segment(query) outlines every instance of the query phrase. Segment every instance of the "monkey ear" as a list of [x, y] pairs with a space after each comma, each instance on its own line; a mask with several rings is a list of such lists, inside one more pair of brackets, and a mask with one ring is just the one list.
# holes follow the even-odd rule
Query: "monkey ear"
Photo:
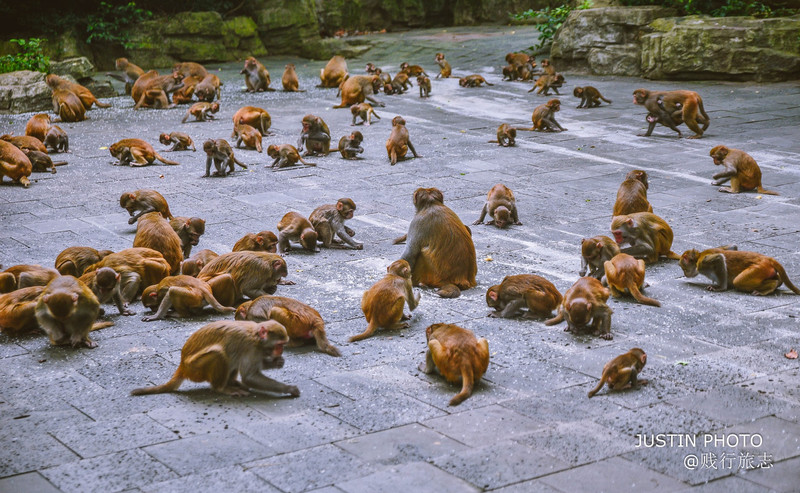
[[596, 244], [596, 248], [598, 249], [602, 249], [602, 245], [603, 246], [601, 242], [597, 242]]
[[632, 227], [634, 223], [634, 222], [632, 218], [628, 218], [625, 222], [629, 227]]
[[72, 298], [73, 302], [77, 302], [79, 298], [79, 295], [77, 293], [73, 293], [72, 296]]
[[343, 209], [343, 205], [341, 201], [338, 201], [336, 205], [337, 210], [341, 211]]
[[129, 196], [129, 197], [131, 200], [135, 200], [136, 197], [134, 193], [130, 193]]
[[259, 338], [263, 340], [267, 340], [269, 331], [268, 328], [264, 325], [260, 325], [259, 327], [258, 334]]
[[158, 292], [156, 291], [154, 291], [149, 294], [149, 296], [152, 298], [157, 298], [158, 294]]
[[262, 245], [263, 245], [263, 240], [262, 236], [258, 235], [257, 235], [255, 240], [257, 244]]
[[273, 270], [277, 270], [281, 268], [283, 264], [284, 265], [285, 265], [283, 260], [279, 259], [272, 261], [272, 266]]
[[572, 306], [572, 302], [569, 302], [565, 304], [565, 307], [567, 311], [570, 311]]
[[490, 298], [494, 301], [497, 301], [498, 295], [499, 294], [495, 291], [490, 291], [488, 294]]
[[640, 358], [643, 365], [646, 364], [647, 356], [646, 354], [642, 354], [641, 358]]

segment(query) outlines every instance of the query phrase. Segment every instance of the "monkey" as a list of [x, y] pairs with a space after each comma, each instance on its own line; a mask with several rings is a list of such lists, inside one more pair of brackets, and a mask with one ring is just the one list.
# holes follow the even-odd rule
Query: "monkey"
[[[130, 218], [127, 224], [133, 224], [143, 215], [147, 213], [157, 211], [166, 219], [171, 219], [173, 218], [166, 199], [158, 192], [154, 190], [145, 189], [142, 189], [131, 192], [123, 193], [120, 198], [120, 206], [128, 211]], [[138, 211], [138, 215], [134, 213]]]
[[317, 245], [318, 235], [310, 221], [309, 221], [297, 212], [289, 212], [283, 216], [277, 226], [278, 232], [278, 252], [282, 254], [292, 249], [289, 241], [299, 241], [304, 249], [308, 251], [315, 252], [320, 251]]
[[372, 96], [379, 91], [381, 86], [381, 82], [379, 76], [375, 75], [356, 75], [349, 78], [342, 83], [341, 88], [341, 103], [332, 108], [342, 108], [349, 107], [354, 104], [362, 103], [366, 100], [376, 106], [385, 107], [384, 103], [378, 101]]
[[612, 101], [604, 98], [596, 88], [592, 86], [585, 86], [583, 87], [575, 87], [573, 91], [574, 97], [581, 98], [581, 101], [577, 107], [578, 109], [583, 108], [591, 108], [601, 106], [600, 99], [611, 105]]
[[140, 76], [144, 74], [144, 70], [132, 63], [126, 58], [117, 58], [115, 62], [116, 70], [122, 72], [121, 74], [111, 72], [107, 72], [106, 75], [125, 83], [125, 90], [126, 94], [130, 94], [134, 83]]
[[[255, 299], [265, 294], [274, 294], [282, 277], [289, 275], [285, 260], [279, 255], [265, 252], [245, 251], [238, 251], [217, 256], [207, 263], [196, 277], [209, 283], [216, 299], [225, 306], [232, 306], [238, 300], [246, 296], [251, 299]], [[293, 283], [289, 281], [282, 281], [283, 284]]]
[[437, 53], [434, 60], [440, 68], [440, 73], [436, 75], [435, 79], [440, 77], [444, 78], [448, 78], [452, 75], [452, 70], [450, 65], [445, 59], [445, 55], [442, 53]]
[[405, 120], [399, 116], [395, 116], [392, 121], [392, 130], [389, 137], [386, 142], [386, 146], [387, 152], [391, 165], [395, 165], [398, 160], [405, 160], [409, 149], [415, 158], [422, 158], [422, 156], [418, 155], [410, 139]]
[[313, 155], [327, 155], [330, 151], [330, 131], [328, 126], [322, 118], [310, 114], [303, 117], [301, 134], [298, 140], [297, 150], [302, 151], [305, 145], [306, 151], [302, 156]]
[[208, 283], [187, 275], [175, 275], [162, 279], [158, 284], [147, 287], [142, 294], [142, 304], [155, 313], [150, 316], [143, 317], [141, 321], [148, 322], [166, 318], [171, 308], [180, 317], [188, 317], [194, 315], [201, 314], [205, 305], [210, 305], [215, 311], [225, 314], [236, 312], [236, 308], [224, 306], [216, 300]]
[[[400, 72], [391, 80], [390, 84], [392, 89], [388, 94], [401, 94], [407, 91], [413, 85], [410, 80], [408, 74]], [[384, 86], [384, 92], [386, 92], [386, 88]]]
[[633, 348], [628, 352], [616, 357], [604, 365], [601, 378], [596, 387], [588, 392], [588, 398], [593, 397], [607, 383], [610, 390], [621, 390], [629, 387], [636, 388], [640, 385], [648, 384], [648, 380], [642, 379], [638, 379], [638, 375], [642, 370], [646, 363], [647, 357], [646, 353], [640, 348]]
[[374, 75], [378, 74], [381, 69], [380, 69], [370, 62], [366, 64], [365, 69], [366, 73], [370, 75]]
[[[130, 316], [136, 313], [123, 305], [120, 288], [121, 275], [113, 269], [109, 267], [102, 267], [98, 269], [84, 273], [79, 279], [83, 283], [92, 291], [101, 305], [113, 301], [117, 307], [120, 315]], [[105, 315], [105, 310], [101, 307], [99, 311], [100, 316]]]
[[[336, 204], [328, 204], [317, 207], [311, 214], [309, 220], [312, 226], [317, 233], [320, 241], [325, 248], [349, 248], [357, 250], [363, 250], [363, 244], [352, 240], [355, 232], [344, 224], [346, 220], [351, 220], [357, 207], [353, 200], [349, 198], [340, 198]], [[339, 239], [334, 238], [338, 236]]]
[[550, 88], [558, 95], [560, 95], [558, 88], [562, 87], [565, 82], [564, 78], [561, 74], [545, 75], [540, 76], [536, 81], [533, 87], [527, 92], [532, 92], [538, 88], [537, 95], [541, 95], [548, 96]]
[[710, 291], [724, 291], [732, 287], [738, 291], [759, 295], [768, 295], [776, 291], [779, 286], [783, 283], [796, 294], [800, 294], [800, 290], [789, 279], [783, 266], [774, 258], [754, 252], [739, 251], [734, 248], [724, 248], [711, 248], [700, 252], [694, 249], [685, 251], [681, 256], [679, 263], [686, 277], [691, 278], [701, 274], [710, 279], [713, 283], [706, 288]]
[[254, 149], [258, 152], [261, 153], [263, 149], [262, 146], [262, 135], [258, 130], [251, 126], [240, 121], [239, 124], [235, 127], [237, 134], [237, 138], [236, 147], [239, 149], [244, 142], [245, 148]]
[[[562, 295], [552, 283], [541, 276], [529, 274], [505, 276], [500, 284], [492, 286], [486, 291], [486, 304], [496, 310], [488, 314], [489, 317], [498, 318], [511, 318], [521, 315], [525, 318], [531, 319], [543, 317], [550, 318], [553, 311], [561, 304]], [[527, 311], [522, 310], [527, 307]]]
[[439, 289], [437, 293], [442, 298], [454, 298], [460, 296], [462, 290], [477, 286], [475, 278], [477, 271], [476, 253], [470, 230], [465, 226], [454, 212], [443, 204], [443, 193], [435, 188], [419, 188], [414, 193], [413, 200], [416, 210], [415, 215], [411, 222], [406, 236], [407, 246], [401, 258], [409, 263], [412, 273], [412, 281], [415, 286], [420, 284]]
[[217, 113], [220, 108], [219, 103], [198, 102], [193, 104], [188, 110], [181, 123], [186, 123], [190, 116], [194, 116], [197, 121], [203, 122], [213, 120], [215, 120], [213, 114]]
[[194, 93], [200, 101], [211, 103], [215, 98], [219, 101], [221, 94], [221, 87], [223, 84], [217, 75], [213, 74], [208, 74], [195, 86]]
[[730, 179], [730, 187], [720, 187], [718, 191], [736, 194], [743, 190], [755, 190], [759, 193], [770, 195], [779, 195], [778, 192], [764, 189], [761, 180], [761, 170], [757, 163], [750, 155], [743, 151], [720, 145], [711, 149], [710, 153], [715, 165], [722, 165], [725, 170], [712, 176], [714, 180], [713, 185], [721, 185]]
[[372, 337], [378, 328], [385, 328], [391, 330], [397, 330], [409, 327], [408, 321], [412, 316], [404, 314], [404, 307], [407, 303], [410, 311], [415, 310], [419, 303], [421, 293], [413, 291], [411, 270], [409, 264], [404, 260], [398, 260], [387, 266], [387, 275], [364, 292], [361, 303], [361, 308], [369, 326], [361, 333], [348, 338], [350, 343]]
[[170, 94], [175, 92], [184, 87], [184, 74], [174, 72], [170, 74], [159, 76], [157, 71], [151, 70], [138, 77], [131, 90], [131, 96], [135, 103], [134, 110], [137, 110], [143, 107], [149, 107], [162, 109], [171, 107], [170, 98]]
[[163, 132], [159, 137], [159, 142], [164, 145], [168, 145], [172, 144], [171, 148], [164, 152], [185, 151], [190, 149], [194, 152], [196, 152], [196, 148], [192, 139], [188, 134], [180, 132], [172, 132], [168, 134]]
[[517, 76], [520, 80], [525, 81], [532, 80], [534, 75], [533, 68], [536, 64], [535, 61], [532, 65], [530, 62], [516, 67], [516, 72]]
[[4, 271], [0, 273], [0, 293], [7, 293], [30, 286], [45, 286], [53, 279], [61, 275], [57, 270], [39, 265], [27, 264], [19, 264], [8, 268]]
[[270, 145], [267, 149], [267, 154], [274, 160], [270, 167], [275, 168], [275, 167], [282, 168], [295, 165], [298, 161], [307, 166], [316, 166], [316, 164], [304, 160], [294, 146], [287, 144], [281, 145]]
[[21, 185], [27, 189], [30, 185], [29, 175], [31, 175], [33, 166], [31, 162], [27, 156], [13, 144], [0, 140], [0, 184], [2, 184], [4, 175], [8, 177], [13, 181]]
[[162, 217], [159, 212], [151, 212], [143, 215], [138, 219], [137, 230], [133, 243], [133, 247], [139, 247], [150, 248], [161, 253], [170, 266], [170, 273], [174, 275], [178, 274], [180, 269], [180, 264], [184, 258], [181, 239], [172, 227], [169, 221]]
[[216, 169], [213, 176], [219, 176], [224, 177], [235, 171], [234, 163], [244, 169], [249, 168], [245, 164], [237, 160], [229, 143], [223, 139], [209, 139], [204, 142], [203, 149], [207, 155], [205, 173], [204, 177], [209, 177], [212, 161]]
[[47, 150], [42, 141], [35, 137], [24, 135], [26, 136], [14, 136], [10, 134], [0, 135], [0, 139], [11, 143], [21, 150], [31, 150], [41, 152], [46, 154]]
[[598, 336], [605, 340], [610, 340], [614, 338], [610, 332], [612, 311], [606, 303], [610, 295], [609, 290], [603, 287], [600, 281], [592, 277], [581, 277], [565, 292], [556, 317], [545, 321], [546, 325], [551, 326], [566, 320], [567, 324], [566, 332], [577, 333], [591, 324], [594, 330], [593, 335]]
[[[693, 139], [701, 138], [710, 123], [710, 119], [704, 109], [702, 100], [697, 92], [681, 90], [675, 91], [650, 91], [643, 89], [638, 89], [633, 92], [633, 100], [634, 104], [645, 106], [649, 113], [653, 115], [663, 115], [657, 119], [648, 117], [649, 126], [645, 134], [639, 134], [639, 136], [649, 137], [652, 133], [656, 123], [659, 122], [677, 132], [680, 139], [682, 135], [677, 125], [684, 122], [695, 134], [687, 138]], [[698, 124], [703, 124], [702, 130]]]
[[555, 113], [560, 110], [560, 101], [557, 99], [550, 99], [547, 103], [537, 106], [532, 113], [532, 118], [533, 126], [530, 128], [517, 128], [517, 130], [532, 131], [546, 131], [553, 132], [566, 131], [567, 129], [562, 127], [555, 119]]
[[233, 117], [234, 129], [231, 138], [235, 138], [237, 135], [236, 127], [241, 122], [249, 125], [259, 130], [262, 136], [270, 135], [269, 129], [271, 126], [271, 117], [268, 112], [264, 109], [252, 106], [245, 106], [236, 111]]
[[185, 379], [197, 382], [209, 382], [214, 391], [231, 396], [245, 396], [250, 394], [249, 390], [253, 389], [299, 397], [301, 391], [295, 386], [287, 385], [266, 377], [262, 372], [264, 369], [279, 368], [284, 366], [283, 347], [290, 340], [286, 329], [277, 321], [270, 321], [258, 323], [247, 321], [217, 321], [206, 325], [191, 335], [187, 340], [181, 352], [181, 361], [173, 377], [163, 385], [133, 389], [131, 395], [140, 395], [170, 392], [176, 391]]
[[145, 287], [156, 284], [169, 275], [171, 265], [166, 261], [161, 253], [149, 248], [130, 248], [106, 256], [96, 263], [86, 268], [85, 274], [104, 267], [110, 267], [120, 275], [118, 296], [124, 310], [127, 311], [128, 305], [141, 291]]
[[581, 240], [581, 252], [582, 256], [581, 265], [580, 276], [587, 276], [600, 280], [605, 276], [605, 262], [610, 260], [621, 252], [617, 242], [607, 236], [600, 235], [590, 238], [585, 238]]
[[205, 229], [205, 220], [198, 217], [173, 217], [168, 221], [171, 227], [179, 237], [184, 260], [190, 256], [192, 247], [198, 245], [200, 236], [204, 235]]
[[459, 85], [462, 87], [480, 87], [484, 83], [488, 86], [492, 86], [495, 84], [492, 84], [487, 81], [481, 76], [477, 74], [473, 74], [459, 79]]
[[521, 65], [526, 63], [535, 58], [524, 53], [518, 52], [520, 53], [508, 53], [505, 57], [505, 61], [510, 64]]
[[406, 73], [410, 77], [417, 77], [421, 75], [428, 77], [428, 76], [420, 66], [416, 65], [411, 65], [407, 62], [403, 62], [400, 66], [400, 71]]
[[39, 141], [44, 142], [47, 132], [51, 126], [51, 119], [49, 115], [44, 113], [40, 113], [31, 117], [26, 124], [25, 135], [37, 138]]
[[181, 62], [175, 64], [173, 67], [173, 74], [179, 74], [185, 77], [195, 77], [201, 80], [207, 76], [208, 72], [203, 65], [193, 62]]
[[32, 286], [26, 288], [20, 289], [4, 294], [0, 294], [0, 332], [10, 335], [16, 335], [34, 331], [39, 328], [35, 316], [35, 308], [39, 298], [46, 286]]
[[266, 67], [253, 57], [248, 57], [245, 61], [244, 67], [240, 72], [240, 74], [245, 74], [246, 92], [253, 92], [274, 91], [269, 86], [271, 82], [270, 75]]
[[48, 154], [41, 152], [24, 148], [23, 152], [29, 159], [32, 165], [32, 171], [37, 172], [44, 172], [49, 169], [52, 174], [56, 174], [56, 166], [61, 166], [69, 164], [65, 161], [52, 161]]
[[305, 90], [299, 90], [299, 81], [298, 76], [295, 69], [295, 64], [290, 63], [285, 66], [285, 70], [282, 76], [281, 80], [284, 91], [291, 92], [305, 92]]
[[123, 139], [109, 146], [109, 151], [112, 156], [118, 159], [116, 166], [125, 165], [129, 165], [134, 167], [150, 165], [154, 163], [156, 159], [165, 164], [170, 165], [179, 165], [179, 163], [167, 159], [162, 156], [148, 143], [140, 139], [130, 138], [128, 139]]
[[520, 77], [517, 66], [510, 64], [503, 67], [502, 72], [504, 81], [513, 81]]
[[436, 323], [426, 328], [426, 335], [428, 346], [426, 353], [425, 362], [420, 364], [419, 370], [426, 374], [430, 374], [438, 371], [449, 383], [462, 383], [462, 390], [448, 402], [450, 406], [456, 406], [472, 395], [474, 383], [482, 377], [488, 368], [489, 360], [489, 353], [488, 342], [485, 338], [477, 339], [473, 332], [453, 324]]
[[236, 311], [235, 319], [262, 322], [270, 320], [276, 321], [285, 327], [289, 337], [288, 347], [298, 347], [313, 341], [321, 352], [337, 357], [341, 356], [341, 351], [328, 341], [324, 326], [324, 322], [318, 311], [306, 304], [292, 298], [264, 295], [240, 305]]
[[[185, 260], [181, 263], [181, 275], [186, 275], [196, 277], [205, 265], [215, 258], [219, 256], [217, 253], [207, 249], [197, 252], [189, 258]], [[275, 241], [277, 244], [277, 239]]]
[[351, 126], [354, 126], [358, 124], [356, 121], [359, 116], [363, 120], [359, 124], [371, 125], [371, 120], [373, 116], [380, 121], [381, 117], [377, 114], [369, 103], [360, 103], [352, 106], [351, 107], [352, 118], [353, 117]]
[[99, 250], [89, 247], [68, 247], [59, 253], [56, 258], [54, 266], [61, 275], [71, 275], [75, 277], [82, 276], [88, 267], [98, 262], [108, 255], [114, 252], [110, 250]]
[[69, 139], [67, 133], [58, 126], [56, 124], [49, 127], [43, 142], [46, 148], [52, 153], [65, 152], [69, 152]]
[[371, 75], [377, 75], [379, 78], [382, 85], [391, 84], [393, 79], [391, 75], [387, 72], [383, 72], [381, 68], [374, 68], [374, 71], [366, 71]]
[[498, 127], [497, 132], [497, 140], [487, 141], [490, 143], [498, 143], [499, 146], [503, 146], [508, 147], [515, 146], [516, 130], [508, 124], [504, 123]]
[[652, 206], [647, 199], [648, 181], [647, 173], [642, 170], [632, 170], [627, 174], [625, 179], [620, 186], [618, 190], [613, 210], [613, 216], [625, 215], [640, 212], [653, 212]]
[[85, 112], [85, 108], [78, 96], [70, 91], [63, 89], [57, 89], [53, 91], [52, 98], [54, 113], [59, 116], [61, 122], [78, 122], [86, 119]]
[[348, 78], [348, 71], [347, 64], [343, 56], [338, 55], [334, 55], [322, 70], [321, 68], [320, 73], [321, 84], [316, 87], [331, 88], [337, 88]]
[[172, 94], [172, 100], [174, 104], [187, 104], [192, 103], [196, 87], [202, 80], [192, 76], [189, 76], [182, 79], [183, 86]]
[[604, 263], [604, 268], [606, 280], [612, 296], [616, 298], [622, 297], [625, 293], [629, 293], [637, 302], [647, 305], [661, 307], [661, 303], [654, 299], [643, 295], [640, 290], [644, 286], [645, 272], [645, 262], [641, 259], [636, 259], [628, 254], [620, 253]]
[[77, 279], [71, 276], [59, 276], [51, 281], [43, 291], [38, 299], [35, 309], [35, 316], [38, 324], [48, 336], [52, 345], [64, 345], [69, 344], [73, 347], [96, 348], [97, 344], [88, 337], [90, 331], [113, 325], [111, 322], [95, 323], [99, 315], [100, 305], [96, 297], [88, 287]]
[[420, 95], [420, 97], [430, 97], [431, 87], [431, 83], [430, 78], [420, 75], [417, 79]]
[[629, 247], [621, 249], [621, 253], [626, 253], [636, 258], [642, 258], [647, 263], [655, 263], [660, 256], [665, 256], [669, 259], [679, 260], [680, 256], [671, 250], [673, 239], [673, 231], [664, 220], [655, 214], [647, 212], [639, 212], [626, 215], [615, 216], [612, 220], [611, 229], [618, 246], [628, 242]]
[[357, 156], [365, 151], [361, 145], [363, 141], [363, 135], [358, 131], [354, 131], [348, 136], [343, 136], [339, 142], [338, 149], [343, 159], [361, 159]]
[[552, 65], [549, 59], [543, 59], [541, 62], [542, 72], [546, 75], [553, 75], [557, 74], [555, 69]]
[[518, 218], [518, 214], [514, 196], [512, 191], [503, 184], [497, 184], [490, 189], [487, 195], [487, 200], [482, 209], [479, 219], [474, 222], [473, 225], [482, 224], [487, 214], [493, 219], [485, 224], [489, 225], [494, 225], [502, 230], [510, 224], [517, 225], [522, 225]]
[[57, 90], [66, 90], [75, 94], [80, 100], [85, 109], [86, 110], [90, 110], [93, 104], [100, 108], [109, 108], [111, 105], [99, 101], [92, 93], [89, 89], [77, 83], [75, 83], [51, 73], [46, 76], [45, 79], [46, 84], [55, 92]]
[[273, 232], [265, 230], [258, 233], [249, 233], [245, 235], [236, 242], [232, 250], [233, 252], [242, 251], [262, 251], [272, 253], [277, 253], [277, 248], [278, 238]]

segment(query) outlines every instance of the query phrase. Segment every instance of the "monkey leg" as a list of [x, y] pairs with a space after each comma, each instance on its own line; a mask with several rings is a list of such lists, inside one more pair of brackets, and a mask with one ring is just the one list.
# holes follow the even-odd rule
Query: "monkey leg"
[[438, 289], [437, 294], [438, 295], [443, 298], [458, 298], [461, 294], [461, 290], [455, 284], [449, 283], [450, 284], [445, 284]]
[[318, 223], [314, 225], [315, 229], [317, 232], [319, 240], [325, 248], [330, 248], [332, 243], [335, 241], [334, 236], [334, 232], [329, 222], [328, 221], [324, 221]]
[[229, 360], [221, 344], [215, 344], [191, 356], [187, 357], [183, 364], [183, 372], [185, 377], [195, 382], [199, 382], [208, 381], [214, 390], [227, 395], [241, 396], [248, 395], [247, 391], [239, 387], [230, 385], [230, 381], [235, 378], [236, 373], [236, 369], [230, 369]]
[[684, 108], [684, 122], [688, 128], [695, 132], [695, 135], [689, 136], [688, 139], [697, 139], [702, 137], [704, 132], [699, 126], [696, 121], [695, 117], [686, 118], [686, 114], [693, 105], [686, 105]]
[[[150, 164], [145, 157], [143, 153], [140, 149], [136, 148], [132, 148], [130, 151], [131, 156], [133, 160], [130, 164], [133, 166], [145, 166]], [[134, 161], [138, 164], [133, 164]]]
[[290, 386], [267, 377], [260, 372], [260, 361], [258, 361], [259, 367], [254, 366], [240, 369], [242, 377], [242, 383], [247, 387], [269, 392], [288, 394], [293, 397], [300, 397], [299, 389], [295, 386]]
[[721, 192], [725, 192], [729, 193], [736, 194], [740, 193], [741, 188], [741, 184], [739, 179], [735, 176], [730, 178], [730, 187], [720, 187], [718, 190]]
[[419, 370], [426, 374], [431, 374], [437, 371], [435, 363], [433, 359], [431, 350], [430, 349], [430, 342], [429, 344], [429, 348], [426, 352], [425, 361], [421, 363], [418, 367]]
[[550, 309], [552, 297], [543, 291], [535, 290], [537, 291], [530, 291], [524, 296], [524, 301], [528, 308], [528, 312], [525, 316], [525, 318], [533, 318], [548, 317], [552, 314], [552, 310]]
[[226, 306], [233, 306], [237, 300], [236, 287], [233, 277], [230, 274], [227, 273], [221, 274], [209, 280], [208, 282], [214, 296], [221, 305]]
[[490, 317], [495, 318], [512, 318], [521, 314], [522, 310], [526, 305], [526, 300], [522, 298], [518, 298], [513, 300], [506, 304], [502, 311], [496, 311], [489, 314]]
[[781, 280], [774, 268], [764, 262], [750, 266], [733, 279], [733, 284], [734, 288], [740, 291], [750, 293], [757, 295], [768, 295], [775, 291], [781, 284]]
[[120, 300], [124, 309], [134, 299], [141, 284], [141, 276], [135, 272], [130, 271], [121, 273], [118, 287]]
[[617, 373], [613, 379], [609, 380], [609, 388], [615, 391], [622, 390], [636, 384], [637, 380], [637, 370], [633, 367], [626, 368], [621, 368]]
[[593, 324], [595, 329], [594, 335], [598, 336], [605, 340], [612, 340], [613, 336], [610, 332], [612, 310], [606, 306], [595, 309]]

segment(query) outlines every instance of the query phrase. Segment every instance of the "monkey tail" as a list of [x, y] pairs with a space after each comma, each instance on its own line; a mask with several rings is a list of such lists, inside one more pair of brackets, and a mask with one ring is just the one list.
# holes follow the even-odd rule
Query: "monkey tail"
[[98, 322], [94, 323], [90, 329], [90, 331], [94, 331], [109, 327], [114, 326], [114, 322], [108, 321], [106, 322]]
[[96, 106], [100, 108], [107, 108], [111, 107], [111, 105], [106, 103], [103, 103], [98, 100], [95, 97], [94, 101], [93, 101]]
[[244, 169], [247, 169], [248, 167], [248, 166], [238, 160], [234, 157], [232, 159], [236, 164]]
[[180, 368], [178, 368], [172, 378], [164, 384], [156, 386], [138, 388], [131, 391], [131, 395], [145, 395], [171, 392], [177, 390], [184, 380]]
[[170, 165], [179, 165], [179, 163], [174, 161], [169, 160], [165, 158], [156, 152], [154, 152], [154, 156], [160, 161], [165, 164]]
[[698, 97], [698, 107], [699, 111], [701, 114], [705, 119], [706, 120], [703, 126], [703, 132], [707, 129], [710, 124], [710, 119], [706, 112], [705, 112], [703, 104], [702, 99]]
[[[53, 166], [61, 166], [66, 165], [69, 163], [65, 161], [58, 161], [56, 162], [52, 162]], [[761, 193], [765, 193], [767, 192], [763, 192]]]
[[777, 196], [780, 195], [778, 192], [773, 191], [765, 189], [760, 186], [757, 189], [758, 192], [762, 194], [773, 195]]
[[588, 398], [592, 398], [595, 394], [601, 390], [605, 383], [605, 378], [601, 377], [600, 381], [598, 382], [597, 386], [588, 393]]
[[460, 392], [450, 400], [449, 405], [455, 407], [471, 396], [474, 384], [473, 367], [469, 364], [464, 364], [461, 371], [462, 375], [462, 388]]
[[776, 261], [773, 261], [773, 267], [778, 273], [782, 282], [791, 290], [796, 294], [800, 294], [800, 289], [793, 284], [789, 279], [783, 266]]
[[393, 244], [398, 244], [405, 243], [407, 240], [407, 235], [403, 235], [393, 240]]
[[681, 256], [673, 251], [670, 250], [665, 256], [669, 259], [676, 260], [680, 260], [681, 258]]
[[533, 126], [529, 128], [516, 127], [512, 127], [516, 130], [521, 131], [534, 131], [537, 129]]
[[555, 325], [564, 321], [564, 310], [560, 307], [556, 316], [556, 317], [549, 319], [545, 321], [545, 325], [550, 326]]
[[307, 166], [311, 166], [313, 167], [318, 166], [314, 163], [308, 162], [303, 159], [301, 158], [303, 157], [298, 157], [298, 160], [303, 164]]
[[609, 104], [613, 103], [612, 102], [612, 101], [607, 99], [600, 95], [599, 94], [599, 98], [604, 101], [608, 103]]
[[646, 296], [642, 294], [635, 282], [629, 285], [628, 289], [635, 300], [640, 303], [652, 306], [660, 307], [661, 306], [660, 302], [652, 298]]
[[210, 289], [203, 289], [202, 292], [205, 302], [209, 304], [215, 310], [220, 313], [231, 313], [237, 310], [233, 307], [226, 307], [221, 304], [213, 295]]

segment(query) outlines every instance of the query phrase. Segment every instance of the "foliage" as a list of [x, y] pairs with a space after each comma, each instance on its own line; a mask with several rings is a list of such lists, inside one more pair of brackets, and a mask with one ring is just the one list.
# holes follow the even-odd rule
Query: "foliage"
[[793, 3], [779, 0], [658, 0], [623, 0], [624, 5], [655, 5], [673, 8], [677, 10], [679, 15], [710, 15], [716, 17], [743, 16], [752, 16], [761, 18], [793, 15], [800, 13], [800, 9], [794, 8], [786, 8]]
[[87, 44], [95, 41], [121, 44], [125, 49], [136, 48], [135, 44], [130, 41], [130, 26], [152, 17], [153, 12], [137, 7], [134, 1], [123, 5], [112, 5], [102, 1], [97, 12], [87, 16]]
[[542, 10], [528, 10], [518, 14], [512, 14], [512, 20], [520, 20], [535, 19], [541, 21], [535, 26], [540, 32], [539, 39], [539, 43], [531, 48], [539, 50], [552, 43], [552, 40], [556, 32], [567, 18], [569, 14], [572, 10], [581, 10], [591, 8], [592, 5], [591, 0], [583, 0], [582, 4], [575, 8], [566, 5], [562, 5], [551, 9], [548, 7]]
[[45, 40], [38, 38], [30, 38], [28, 39], [11, 39], [10, 41], [18, 44], [21, 48], [23, 52], [12, 55], [3, 55], [0, 59], [0, 73], [11, 72], [21, 70], [29, 70], [43, 72], [48, 72], [49, 68], [49, 58], [43, 54], [41, 43]]

